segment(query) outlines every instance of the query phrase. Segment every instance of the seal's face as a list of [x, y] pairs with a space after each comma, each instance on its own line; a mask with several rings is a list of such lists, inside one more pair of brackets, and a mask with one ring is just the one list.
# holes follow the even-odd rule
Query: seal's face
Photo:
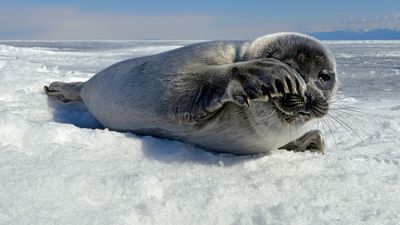
[[326, 115], [328, 111], [330, 101], [336, 91], [337, 83], [335, 60], [331, 52], [316, 40], [305, 36], [296, 36], [286, 37], [280, 39], [279, 37], [271, 43], [270, 47], [267, 52], [264, 52], [267, 56], [278, 60], [288, 65], [303, 79], [306, 85], [305, 91], [301, 94], [295, 94], [289, 93], [279, 97], [273, 98], [271, 102], [280, 120], [287, 123], [299, 123], [306, 122], [314, 118], [320, 118]]

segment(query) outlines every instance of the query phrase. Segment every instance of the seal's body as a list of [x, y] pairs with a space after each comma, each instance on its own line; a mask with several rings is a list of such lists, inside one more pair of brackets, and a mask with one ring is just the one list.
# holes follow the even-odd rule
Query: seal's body
[[[294, 150], [314, 149], [323, 152], [323, 141], [319, 132], [306, 133], [309, 121], [325, 115], [329, 107], [328, 101], [336, 87], [335, 62], [331, 53], [316, 40], [304, 35], [292, 33], [282, 33], [262, 37], [250, 42], [215, 41], [196, 44], [154, 55], [131, 59], [117, 63], [98, 73], [86, 82], [65, 83], [55, 82], [44, 88], [47, 94], [64, 101], [82, 100], [90, 111], [104, 127], [119, 131], [128, 131], [139, 134], [175, 139], [201, 146], [214, 151], [242, 154], [251, 154], [271, 151], [285, 145]], [[302, 135], [302, 143], [294, 143]]]

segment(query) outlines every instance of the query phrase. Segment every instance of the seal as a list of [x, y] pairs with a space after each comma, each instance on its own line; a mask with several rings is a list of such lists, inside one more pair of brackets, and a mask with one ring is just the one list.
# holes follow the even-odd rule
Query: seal
[[313, 121], [326, 115], [329, 109], [329, 103], [337, 88], [336, 63], [331, 51], [314, 38], [298, 33], [278, 33], [261, 37], [251, 41], [214, 41], [195, 44], [154, 55], [130, 59], [117, 63], [101, 71], [87, 81], [70, 83], [54, 82], [44, 88], [47, 95], [62, 101], [83, 101], [87, 108], [104, 127], [114, 130], [177, 140], [197, 145], [213, 151], [237, 154], [251, 154], [264, 153], [280, 148], [297, 151], [311, 150], [323, 153], [325, 148], [324, 140], [321, 131], [309, 129]]

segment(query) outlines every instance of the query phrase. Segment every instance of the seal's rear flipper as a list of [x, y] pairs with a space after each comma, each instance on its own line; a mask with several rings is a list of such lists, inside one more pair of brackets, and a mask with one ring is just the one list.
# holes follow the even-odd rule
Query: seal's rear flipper
[[48, 86], [44, 86], [44, 92], [45, 92], [47, 96], [51, 97], [63, 102], [76, 101], [81, 101], [80, 92], [83, 82], [73, 82], [69, 83], [61, 82], [53, 82]]

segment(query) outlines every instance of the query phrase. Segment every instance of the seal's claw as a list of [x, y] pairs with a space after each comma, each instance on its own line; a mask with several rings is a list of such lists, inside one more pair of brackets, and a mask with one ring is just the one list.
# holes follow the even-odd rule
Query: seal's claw
[[43, 89], [46, 95], [48, 95], [49, 90], [48, 86], [44, 85], [46, 86], [43, 86]]
[[233, 99], [236, 104], [243, 106], [249, 106], [251, 105], [249, 97], [248, 97], [245, 95], [236, 95], [232, 96]]

